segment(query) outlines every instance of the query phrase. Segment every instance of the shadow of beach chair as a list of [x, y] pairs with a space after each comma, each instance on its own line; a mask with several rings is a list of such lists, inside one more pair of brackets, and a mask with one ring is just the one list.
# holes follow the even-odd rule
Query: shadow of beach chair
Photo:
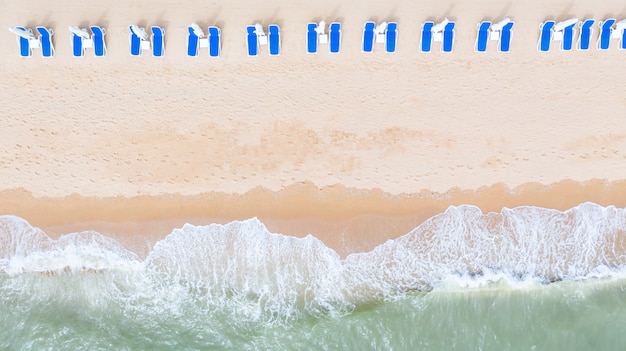
[[311, 23], [313, 22], [307, 24], [307, 53], [311, 54], [315, 54], [317, 53], [318, 41], [318, 34], [317, 30], [318, 24], [316, 23]]
[[600, 21], [598, 24], [600, 28], [600, 32], [597, 43], [597, 49], [601, 51], [605, 51], [609, 49], [610, 45], [610, 41], [612, 36], [613, 26], [617, 20], [611, 18], [604, 21]]
[[577, 50], [582, 51], [588, 51], [590, 47], [591, 39], [593, 32], [593, 25], [596, 21], [593, 19], [588, 19], [579, 23], [580, 31], [578, 43]]
[[247, 41], [246, 39], [248, 56], [252, 57], [258, 55], [259, 44], [255, 26], [251, 25], [246, 27], [247, 33]]
[[332, 54], [337, 54], [340, 52], [341, 42], [341, 24], [338, 22], [332, 22], [329, 27], [329, 52]]
[[98, 26], [91, 26], [90, 28], [92, 33], [92, 37], [93, 43], [94, 53], [96, 57], [106, 57], [106, 45], [105, 40], [106, 30]]
[[280, 29], [278, 25], [274, 24], [270, 24], [268, 27], [268, 43], [269, 47], [268, 50], [270, 56], [278, 56], [280, 53], [281, 44], [280, 35]]
[[553, 34], [553, 28], [555, 24], [555, 21], [550, 20], [541, 24], [540, 29], [540, 36], [537, 48], [538, 52], [548, 52], [550, 49], [550, 45], [552, 40]]
[[151, 26], [151, 37], [152, 53], [153, 57], [162, 57], [164, 54], [164, 36], [165, 34], [163, 28], [156, 26]]
[[208, 26], [209, 44], [209, 57], [219, 57], [221, 53], [221, 31], [219, 27], [213, 26]]
[[387, 24], [386, 39], [385, 38], [386, 52], [389, 53], [395, 53], [397, 44], [397, 38], [398, 34], [397, 29], [397, 22], [390, 22]]
[[486, 52], [488, 42], [489, 38], [491, 23], [490, 21], [483, 21], [477, 25], [477, 36], [475, 48], [475, 52]]
[[370, 53], [373, 52], [374, 39], [374, 35], [375, 23], [371, 21], [369, 21], [364, 24], [364, 28], [362, 38], [362, 52], [366, 53]]
[[455, 22], [451, 21], [446, 24], [446, 25], [443, 32], [443, 37], [442, 52], [447, 53], [449, 53], [453, 51], [454, 38], [454, 32]]
[[432, 28], [434, 26], [434, 22], [430, 21], [427, 21], [422, 24], [421, 39], [420, 51], [423, 53], [427, 53], [431, 52], [432, 45], [433, 41], [433, 37]]
[[52, 41], [52, 36], [55, 32], [53, 30], [42, 26], [37, 26], [36, 29], [39, 34], [39, 38], [40, 46], [42, 50], [42, 54], [44, 58], [49, 58], [54, 57], [55, 52], [54, 47]]

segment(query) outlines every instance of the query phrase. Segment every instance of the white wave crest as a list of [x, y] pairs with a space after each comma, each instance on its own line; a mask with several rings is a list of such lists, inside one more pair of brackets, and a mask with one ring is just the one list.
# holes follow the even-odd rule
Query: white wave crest
[[501, 213], [483, 214], [477, 207], [466, 205], [448, 208], [445, 212], [431, 218], [402, 237], [386, 242], [370, 252], [352, 254], [342, 261], [337, 253], [311, 235], [301, 239], [272, 233], [257, 219], [233, 222], [223, 225], [196, 226], [188, 224], [158, 242], [144, 261], [113, 240], [94, 232], [74, 233], [54, 241], [19, 217], [0, 216], [0, 269], [8, 274], [84, 270], [135, 270], [145, 270], [142, 294], [151, 294], [147, 290], [172, 301], [190, 299], [204, 301], [206, 308], [227, 309], [250, 320], [267, 319], [271, 320], [296, 318], [302, 313], [313, 314], [344, 313], [360, 303], [387, 298], [408, 290], [427, 290], [448, 285], [475, 287], [502, 279], [521, 282], [518, 286], [567, 279], [607, 276], [623, 269], [626, 264], [626, 210], [586, 203], [564, 212], [534, 207], [504, 208]]

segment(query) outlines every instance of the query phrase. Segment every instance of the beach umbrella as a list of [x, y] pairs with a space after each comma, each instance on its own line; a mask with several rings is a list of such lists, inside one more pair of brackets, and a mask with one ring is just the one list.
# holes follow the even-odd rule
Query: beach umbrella
[[387, 26], [387, 22], [382, 22], [376, 27], [374, 32], [377, 34], [384, 34], [386, 31]]
[[315, 30], [316, 30], [317, 34], [322, 35], [324, 34], [325, 30], [326, 23], [322, 19], [319, 24]]
[[204, 37], [204, 33], [200, 26], [198, 24], [194, 23], [192, 23], [191, 26], [193, 28], [194, 34], [200, 38], [202, 38]]
[[89, 34], [87, 30], [83, 28], [82, 29], [75, 26], [69, 26], [69, 30], [74, 34], [85, 39], [89, 39]]
[[434, 33], [438, 32], [442, 32], [446, 26], [449, 22], [449, 21], [446, 17], [442, 22], [435, 25], [431, 28], [431, 31]]
[[256, 23], [258, 24], [255, 24], [255, 33], [260, 36], [264, 36], [265, 34], [263, 28], [263, 27], [260, 23]]
[[553, 30], [556, 32], [562, 31], [565, 28], [575, 24], [579, 21], [578, 20], [577, 18], [571, 18], [571, 19], [564, 21], [560, 22], [555, 25]]
[[508, 18], [505, 18], [499, 22], [492, 25], [491, 28], [491, 29], [495, 31], [500, 30], [506, 25], [511, 22], [510, 18], [506, 17]]
[[34, 39], [35, 39], [34, 35], [32, 34], [32, 30], [26, 30], [16, 27], [10, 27], [9, 30], [10, 31], [16, 35], [29, 40]]
[[[147, 40], [148, 38], [148, 36], [144, 28], [139, 27], [136, 25], [132, 25], [131, 27], [131, 31], [138, 37], [142, 40]], [[195, 27], [194, 30], [195, 32]]]

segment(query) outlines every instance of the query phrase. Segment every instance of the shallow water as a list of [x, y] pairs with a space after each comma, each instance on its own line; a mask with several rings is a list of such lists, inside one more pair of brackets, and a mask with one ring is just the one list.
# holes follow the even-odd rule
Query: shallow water
[[371, 252], [350, 255], [344, 260], [312, 235], [301, 239], [271, 233], [256, 219], [220, 225], [200, 226], [186, 225], [156, 244], [146, 259], [142, 259], [113, 240], [94, 232], [73, 233], [54, 240], [16, 216], [0, 216], [0, 325], [0, 349], [174, 349], [301, 350], [305, 349], [394, 350], [527, 350], [558, 349], [577, 350], [626, 348], [625, 210], [586, 203], [565, 212], [529, 207], [503, 210], [500, 214], [483, 214], [473, 206], [453, 207], [429, 220], [402, 237], [383, 244]]

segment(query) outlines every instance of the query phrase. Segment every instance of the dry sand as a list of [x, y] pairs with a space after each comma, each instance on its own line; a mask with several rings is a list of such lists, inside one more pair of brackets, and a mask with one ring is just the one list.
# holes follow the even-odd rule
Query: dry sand
[[[561, 2], [536, 0], [513, 3], [497, 1], [379, 1], [253, 2], [133, 1], [113, 6], [101, 1], [30, 1], [0, 2], [0, 27], [44, 25], [55, 29], [56, 58], [20, 59], [13, 34], [0, 35], [0, 213], [17, 214], [56, 235], [69, 230], [98, 229], [131, 242], [157, 239], [185, 221], [201, 223], [259, 216], [274, 231], [297, 235], [313, 232], [342, 253], [368, 249], [388, 238], [399, 235], [451, 204], [475, 203], [486, 211], [525, 204], [565, 209], [584, 201], [625, 206], [626, 138], [624, 83], [626, 53], [613, 48], [609, 51], [536, 53], [540, 22], [549, 19], [626, 17], [623, 2], [587, 0], [564, 6]], [[305, 23], [322, 19], [342, 21], [343, 38], [341, 55], [305, 54]], [[486, 54], [473, 53], [477, 23], [483, 19], [499, 20], [506, 15], [516, 21], [510, 54], [496, 54], [494, 42]], [[362, 25], [367, 20], [399, 21], [398, 53], [365, 55], [359, 51]], [[454, 54], [419, 54], [419, 27], [424, 20], [440, 20], [446, 17], [457, 22]], [[185, 32], [191, 22], [223, 28], [223, 56], [217, 59], [185, 57]], [[283, 31], [281, 56], [248, 58], [245, 53], [245, 25], [278, 23]], [[159, 25], [166, 29], [166, 57], [129, 57], [128, 24]], [[71, 58], [69, 25], [107, 27], [107, 58]]]

